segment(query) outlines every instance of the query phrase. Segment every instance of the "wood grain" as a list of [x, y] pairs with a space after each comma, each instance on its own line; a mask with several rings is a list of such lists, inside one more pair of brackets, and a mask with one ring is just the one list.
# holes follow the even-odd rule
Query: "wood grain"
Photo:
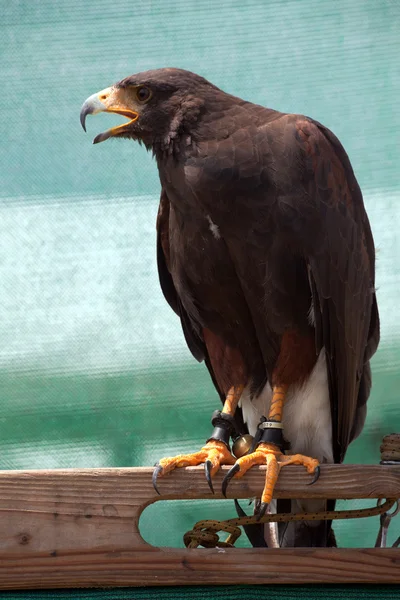
[[[139, 517], [144, 508], [156, 500], [222, 498], [221, 494], [212, 495], [205, 481], [203, 468], [197, 467], [179, 470], [160, 480], [161, 498], [154, 492], [151, 482], [152, 468], [59, 470], [47, 471], [0, 471], [0, 589], [21, 589], [53, 587], [168, 585], [183, 584], [345, 582], [400, 582], [400, 549], [281, 549], [221, 549], [209, 550], [154, 548], [143, 540], [139, 532]], [[400, 466], [323, 465], [320, 479], [314, 486], [308, 487], [309, 477], [301, 467], [287, 467], [282, 472], [276, 488], [276, 497], [370, 498], [387, 497], [400, 497]], [[247, 498], [260, 494], [264, 481], [265, 467], [252, 469], [244, 479], [233, 480], [230, 490], [230, 497]], [[214, 488], [220, 490], [224, 469], [215, 478]]]

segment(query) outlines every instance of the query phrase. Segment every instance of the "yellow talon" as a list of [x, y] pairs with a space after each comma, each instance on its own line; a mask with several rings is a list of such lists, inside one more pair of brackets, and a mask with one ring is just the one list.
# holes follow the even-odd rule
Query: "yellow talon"
[[224, 481], [223, 490], [226, 491], [227, 485], [232, 477], [241, 478], [253, 465], [267, 464], [267, 470], [264, 488], [261, 497], [262, 504], [266, 505], [270, 503], [273, 497], [274, 490], [281, 468], [290, 464], [303, 465], [307, 470], [311, 474], [318, 472], [319, 464], [319, 460], [299, 454], [287, 455], [282, 454], [278, 447], [272, 444], [260, 443], [255, 451], [238, 459], [233, 467], [227, 475]]

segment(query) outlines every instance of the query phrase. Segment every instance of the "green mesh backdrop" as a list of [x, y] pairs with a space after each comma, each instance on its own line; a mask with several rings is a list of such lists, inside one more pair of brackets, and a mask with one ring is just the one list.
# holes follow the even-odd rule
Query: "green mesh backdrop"
[[[163, 299], [158, 282], [155, 259], [155, 222], [159, 191], [157, 167], [145, 150], [132, 142], [112, 140], [95, 147], [90, 143], [95, 134], [122, 120], [114, 114], [88, 119], [88, 136], [79, 125], [79, 109], [86, 97], [127, 75], [150, 68], [176, 66], [198, 72], [227, 91], [283, 111], [305, 113], [323, 122], [339, 136], [350, 156], [365, 197], [378, 250], [377, 281], [383, 339], [373, 364], [374, 384], [365, 431], [348, 453], [348, 462], [378, 462], [381, 436], [400, 429], [399, 388], [400, 190], [398, 148], [400, 137], [400, 2], [396, 0], [247, 0], [218, 2], [203, 0], [135, 2], [124, 0], [106, 1], [2, 0], [0, 22], [1, 84], [0, 105], [0, 468], [13, 469], [152, 465], [160, 456], [198, 449], [209, 435], [211, 412], [220, 405], [204, 366], [196, 363], [187, 350], [178, 320]], [[158, 545], [182, 545], [181, 536], [198, 518], [234, 516], [232, 501], [154, 505], [142, 517], [142, 533], [147, 540]], [[335, 525], [340, 546], [373, 545], [377, 530], [377, 519]], [[399, 522], [388, 539], [399, 536]]]

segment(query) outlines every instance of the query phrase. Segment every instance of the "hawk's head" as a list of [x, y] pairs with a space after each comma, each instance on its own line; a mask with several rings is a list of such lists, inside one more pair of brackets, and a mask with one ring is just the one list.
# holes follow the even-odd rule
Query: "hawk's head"
[[84, 130], [87, 115], [102, 112], [110, 112], [120, 114], [127, 118], [128, 122], [110, 129], [96, 136], [92, 143], [99, 143], [111, 137], [131, 138], [141, 141], [149, 148], [167, 148], [174, 139], [182, 132], [193, 133], [193, 129], [208, 100], [222, 93], [219, 89], [200, 76], [185, 70], [170, 68], [166, 68], [144, 72], [130, 76], [107, 88], [90, 96], [82, 106], [80, 118]]

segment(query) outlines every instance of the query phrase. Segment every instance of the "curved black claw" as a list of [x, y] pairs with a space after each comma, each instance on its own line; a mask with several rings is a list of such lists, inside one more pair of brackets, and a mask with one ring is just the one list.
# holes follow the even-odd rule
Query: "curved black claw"
[[256, 520], [259, 521], [265, 514], [268, 508], [269, 504], [267, 503], [263, 503], [261, 502], [257, 513]]
[[248, 516], [242, 508], [239, 503], [237, 499], [234, 499], [234, 502], [237, 513], [239, 517], [246, 517]]
[[231, 480], [234, 476], [234, 475], [240, 471], [240, 466], [237, 462], [236, 464], [232, 466], [230, 470], [229, 470], [222, 483], [222, 493], [226, 498], [226, 493], [228, 485]]
[[319, 479], [320, 475], [320, 466], [318, 465], [315, 470], [314, 472], [314, 476], [312, 481], [307, 484], [308, 485], [313, 485]]
[[[243, 525], [243, 528], [249, 540], [253, 547], [267, 547], [264, 537], [264, 528], [262, 524], [258, 524], [252, 523], [247, 525]], [[236, 499], [234, 501], [236, 510], [239, 517], [246, 517], [248, 516], [244, 511]]]
[[211, 477], [211, 473], [212, 465], [211, 461], [207, 459], [205, 463], [204, 462], [205, 472], [206, 479], [210, 489], [213, 494], [215, 493], [214, 490], [212, 481]]
[[158, 463], [156, 463], [155, 466], [155, 468], [153, 472], [152, 479], [153, 486], [158, 495], [162, 495], [161, 494], [157, 486], [157, 481], [158, 477], [163, 470], [162, 466]]

